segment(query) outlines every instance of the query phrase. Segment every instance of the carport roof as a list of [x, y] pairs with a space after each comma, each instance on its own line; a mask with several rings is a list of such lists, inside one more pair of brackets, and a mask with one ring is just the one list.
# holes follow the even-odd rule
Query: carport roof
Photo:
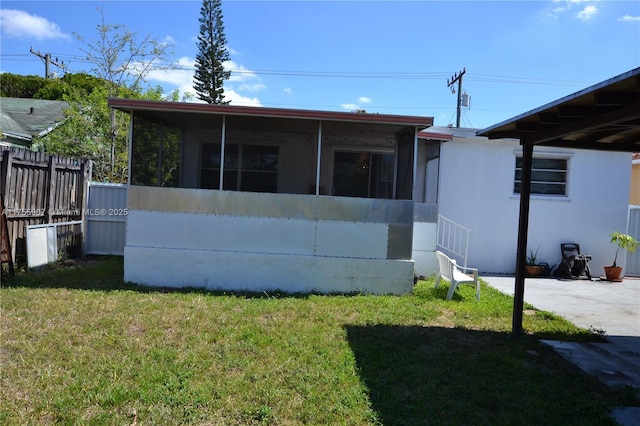
[[612, 78], [500, 123], [479, 131], [477, 135], [492, 138], [517, 138], [524, 144], [610, 151], [640, 152], [640, 67]]

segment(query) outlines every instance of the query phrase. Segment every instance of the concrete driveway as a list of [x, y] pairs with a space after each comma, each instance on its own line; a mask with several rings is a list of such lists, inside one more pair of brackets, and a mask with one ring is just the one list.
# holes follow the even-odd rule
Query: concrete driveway
[[[552, 278], [525, 278], [524, 301], [541, 310], [552, 312], [581, 327], [604, 333], [607, 343], [583, 343], [543, 340], [542, 342], [554, 348], [559, 354], [585, 371], [596, 376], [605, 383], [612, 386], [631, 385], [640, 391], [640, 278], [626, 278], [620, 283], [595, 280], [564, 280]], [[610, 413], [616, 422], [624, 426], [640, 426], [640, 407], [621, 407]], [[481, 278], [491, 286], [512, 297], [514, 293], [515, 280], [514, 276], [482, 276]]]
[[[590, 328], [605, 332], [607, 336], [627, 336], [640, 337], [640, 279], [634, 278], [625, 278], [623, 282], [615, 283], [605, 281], [569, 280], [550, 278], [525, 278], [524, 301], [539, 309], [552, 312], [583, 328]], [[481, 278], [495, 288], [506, 294], [513, 296], [514, 292], [515, 278], [511, 276], [482, 276]]]

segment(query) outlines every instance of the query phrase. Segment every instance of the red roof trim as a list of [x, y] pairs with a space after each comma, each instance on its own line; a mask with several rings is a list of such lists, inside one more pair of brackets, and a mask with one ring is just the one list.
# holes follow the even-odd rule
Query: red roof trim
[[453, 140], [453, 134], [449, 134], [441, 133], [425, 130], [418, 132], [418, 138], [423, 139], [431, 139], [436, 140], [449, 141]]
[[119, 98], [108, 98], [108, 106], [123, 111], [131, 111], [135, 110], [197, 113], [223, 115], [257, 116], [266, 117], [289, 118], [353, 122], [412, 125], [425, 128], [433, 125], [433, 117], [413, 116], [367, 113], [340, 112], [273, 108], [225, 105], [216, 105], [196, 103], [139, 100]]

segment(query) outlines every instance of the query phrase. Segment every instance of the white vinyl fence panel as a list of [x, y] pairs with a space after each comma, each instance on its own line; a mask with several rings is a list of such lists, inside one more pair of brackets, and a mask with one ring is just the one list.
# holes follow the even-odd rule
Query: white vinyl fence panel
[[[640, 206], [629, 206], [629, 217], [627, 233], [640, 241]], [[640, 250], [637, 250], [633, 253], [627, 253], [626, 271], [624, 275], [629, 275], [640, 276]]]
[[116, 255], [124, 255], [126, 225], [128, 213], [127, 206], [127, 184], [115, 184], [90, 182], [89, 187], [87, 209], [85, 216], [87, 225], [86, 238], [86, 254], [105, 255], [109, 254]]

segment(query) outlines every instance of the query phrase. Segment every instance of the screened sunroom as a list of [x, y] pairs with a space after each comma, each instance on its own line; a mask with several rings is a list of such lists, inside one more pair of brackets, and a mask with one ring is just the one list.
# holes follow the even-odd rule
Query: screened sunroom
[[429, 150], [418, 138], [418, 132], [432, 124], [432, 117], [422, 117], [146, 101], [112, 98], [108, 105], [131, 115], [130, 167], [127, 233], [125, 251], [125, 280], [146, 285], [252, 291], [406, 293], [412, 289], [415, 269], [412, 256], [414, 203], [425, 203], [424, 163], [417, 160]]

